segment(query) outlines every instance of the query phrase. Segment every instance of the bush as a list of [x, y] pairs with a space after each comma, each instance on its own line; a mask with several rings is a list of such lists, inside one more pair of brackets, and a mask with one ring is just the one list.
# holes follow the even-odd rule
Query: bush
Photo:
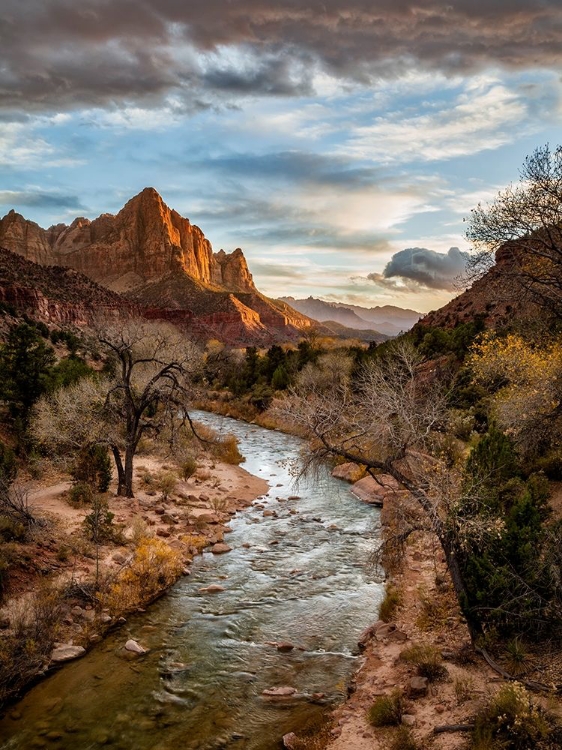
[[187, 456], [184, 460], [181, 465], [180, 470], [180, 474], [181, 478], [185, 481], [193, 475], [197, 469], [197, 461], [191, 456]]
[[85, 517], [84, 524], [88, 538], [96, 544], [102, 543], [104, 541], [110, 541], [115, 539], [117, 530], [113, 524], [114, 514], [109, 511], [107, 501], [98, 496], [94, 496], [92, 502], [93, 507], [92, 512]]
[[391, 695], [378, 697], [374, 702], [368, 712], [368, 719], [371, 724], [376, 727], [397, 726], [401, 724], [403, 712], [403, 697], [401, 691], [395, 690]]
[[89, 446], [81, 450], [77, 458], [71, 473], [75, 482], [86, 483], [90, 485], [100, 492], [105, 492], [108, 490], [112, 476], [111, 462], [108, 454], [108, 450], [106, 446], [98, 445]]
[[180, 554], [164, 542], [155, 538], [147, 538], [140, 542], [129, 565], [122, 572], [103, 599], [102, 603], [115, 613], [126, 612], [148, 603], [173, 583], [181, 573], [183, 566]]
[[411, 730], [405, 726], [400, 726], [394, 733], [387, 745], [388, 750], [420, 750], [420, 746], [413, 736]]
[[91, 486], [84, 482], [76, 482], [70, 489], [68, 499], [69, 504], [75, 507], [81, 507], [87, 505], [91, 505], [94, 497], [94, 493]]
[[444, 679], [448, 674], [447, 670], [442, 664], [442, 658], [438, 649], [430, 645], [418, 644], [414, 644], [399, 655], [401, 659], [415, 666], [419, 675], [426, 678], [430, 681], [435, 681]]
[[162, 493], [162, 500], [167, 500], [171, 494], [172, 495], [175, 490], [177, 486], [177, 479], [176, 475], [171, 472], [164, 472], [159, 475], [158, 480], [158, 487]]
[[238, 442], [235, 436], [231, 435], [227, 435], [219, 437], [212, 447], [212, 454], [218, 459], [226, 463], [233, 465], [238, 465], [246, 460], [245, 459], [238, 449]]
[[6, 542], [13, 541], [24, 541], [27, 529], [23, 523], [10, 516], [4, 515], [0, 515], [0, 538]]
[[533, 750], [540, 747], [549, 747], [545, 743], [553, 728], [553, 721], [542, 709], [535, 705], [526, 689], [520, 683], [511, 683], [503, 686], [490, 701], [486, 707], [479, 712], [475, 718], [475, 726], [472, 737], [472, 750]]
[[379, 619], [385, 622], [389, 622], [393, 619], [397, 609], [401, 603], [401, 594], [398, 589], [390, 585], [388, 585], [386, 589], [385, 596], [380, 605], [379, 612]]

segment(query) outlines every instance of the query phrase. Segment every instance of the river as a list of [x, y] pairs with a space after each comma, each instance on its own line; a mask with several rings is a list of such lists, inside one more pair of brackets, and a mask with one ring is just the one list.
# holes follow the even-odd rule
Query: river
[[[145, 613], [136, 615], [86, 655], [37, 685], [0, 720], [0, 749], [27, 750], [46, 747], [56, 750], [94, 750], [105, 746], [121, 750], [216, 750], [223, 748], [246, 750], [273, 750], [280, 747], [283, 733], [312, 725], [331, 703], [342, 699], [357, 662], [355, 644], [362, 629], [376, 619], [383, 586], [374, 581], [368, 558], [378, 532], [379, 511], [352, 497], [348, 485], [331, 477], [327, 471], [295, 487], [293, 464], [304, 444], [298, 438], [203, 412], [193, 414], [197, 420], [237, 435], [247, 471], [268, 480], [271, 489], [265, 496], [232, 519], [228, 543], [234, 549], [221, 557], [206, 553], [192, 561], [192, 574], [182, 579]], [[151, 652], [133, 662], [123, 658], [123, 645], [128, 638], [135, 638]], [[262, 690], [277, 686], [292, 686], [298, 691], [295, 697], [281, 701], [264, 698]], [[198, 590], [215, 582], [226, 590], [213, 596]], [[296, 645], [291, 653], [280, 653], [272, 643], [285, 641]], [[266, 517], [257, 503], [278, 514]]]

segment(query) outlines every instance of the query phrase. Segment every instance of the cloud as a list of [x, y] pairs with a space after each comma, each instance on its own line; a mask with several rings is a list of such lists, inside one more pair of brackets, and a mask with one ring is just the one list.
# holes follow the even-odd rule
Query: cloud
[[346, 144], [342, 148], [343, 153], [354, 157], [376, 159], [382, 162], [434, 161], [469, 155], [480, 151], [494, 149], [511, 142], [522, 135], [522, 122], [528, 119], [524, 127], [529, 128], [536, 123], [537, 119], [533, 104], [516, 90], [512, 90], [493, 79], [483, 78], [472, 84], [458, 96], [452, 106], [448, 103], [437, 110], [433, 106], [430, 112], [406, 118], [400, 111], [387, 118], [380, 117], [371, 125], [355, 128]]
[[455, 247], [451, 247], [447, 253], [441, 253], [425, 248], [414, 247], [405, 249], [395, 253], [385, 267], [382, 273], [372, 273], [368, 275], [369, 279], [379, 286], [397, 291], [401, 289], [413, 292], [430, 289], [448, 291], [455, 291], [455, 280], [465, 269], [469, 255]]
[[34, 190], [16, 191], [9, 190], [5, 191], [0, 191], [0, 205], [4, 205], [12, 207], [29, 207], [51, 209], [66, 209], [76, 211], [83, 211], [85, 208], [78, 197], [73, 195], [65, 195], [57, 193], [39, 190]]
[[414, 69], [439, 70], [451, 75], [498, 65], [511, 68], [559, 68], [562, 43], [560, 0], [458, 0], [452, 2], [421, 0], [414, 5], [408, 0], [379, 0], [374, 4], [358, 0], [312, 0], [304, 6], [291, 0], [248, 0], [244, 2], [193, 0], [187, 3], [176, 0], [83, 0], [74, 3], [67, 0], [4, 0], [0, 14], [0, 95], [4, 107], [46, 109], [117, 104], [156, 106], [172, 92], [197, 109], [227, 99], [249, 96], [302, 96], [312, 91], [315, 77], [325, 82], [327, 78], [371, 86], [381, 79], [394, 78]]

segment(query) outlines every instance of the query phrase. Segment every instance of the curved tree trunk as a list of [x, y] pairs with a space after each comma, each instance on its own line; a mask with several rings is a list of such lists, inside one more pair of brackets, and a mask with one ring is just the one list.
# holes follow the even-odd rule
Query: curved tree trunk
[[118, 484], [117, 495], [121, 496], [125, 496], [125, 473], [121, 456], [119, 450], [116, 446], [110, 446], [114, 457], [118, 478]]

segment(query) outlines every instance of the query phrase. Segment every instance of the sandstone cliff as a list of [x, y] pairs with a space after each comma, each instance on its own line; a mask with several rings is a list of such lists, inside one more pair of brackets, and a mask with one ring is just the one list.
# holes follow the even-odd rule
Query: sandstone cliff
[[313, 322], [284, 303], [268, 299], [256, 289], [242, 250], [238, 248], [229, 254], [221, 250], [216, 254], [201, 230], [168, 206], [153, 188], [147, 188], [130, 200], [116, 215], [103, 214], [96, 219], [77, 218], [69, 226], [61, 224], [44, 229], [12, 210], [0, 222], [0, 244], [29, 260], [47, 266], [59, 265], [79, 271], [98, 283], [125, 296], [152, 318], [162, 318], [182, 324], [193, 333], [203, 338], [215, 337], [233, 345], [264, 344], [298, 338]]
[[74, 270], [57, 266], [44, 267], [25, 259], [17, 254], [0, 247], [0, 302], [5, 310], [12, 310], [18, 315], [28, 315], [49, 325], [62, 326], [85, 326], [93, 324], [100, 315], [123, 318], [142, 313], [139, 307]]
[[117, 291], [133, 289], [174, 271], [183, 272], [206, 285], [237, 292], [252, 292], [256, 290], [242, 251], [238, 249], [228, 255], [224, 251], [214, 254], [210, 243], [199, 228], [168, 207], [154, 188], [147, 188], [130, 200], [117, 215], [103, 214], [93, 221], [85, 218], [76, 218], [69, 226], [60, 223], [45, 230], [12, 210], [0, 222], [0, 244], [37, 263], [68, 266]]

